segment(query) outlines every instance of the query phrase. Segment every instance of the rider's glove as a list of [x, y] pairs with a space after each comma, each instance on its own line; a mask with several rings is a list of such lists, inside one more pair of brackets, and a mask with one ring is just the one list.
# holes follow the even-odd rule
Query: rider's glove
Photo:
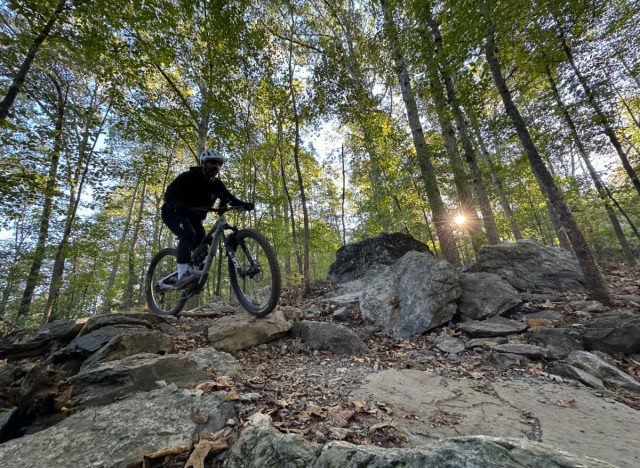
[[251, 202], [242, 202], [243, 209], [246, 211], [251, 211], [255, 209], [255, 204]]

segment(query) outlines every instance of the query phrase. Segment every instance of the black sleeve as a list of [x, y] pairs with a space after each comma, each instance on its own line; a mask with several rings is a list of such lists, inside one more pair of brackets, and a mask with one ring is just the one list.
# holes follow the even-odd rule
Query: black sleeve
[[230, 203], [236, 205], [242, 203], [239, 199], [230, 193], [229, 191], [220, 179], [215, 179], [213, 183], [213, 192], [214, 196], [220, 199], [222, 203], [226, 204]]
[[186, 188], [186, 178], [184, 173], [181, 174], [169, 184], [165, 192], [164, 197], [164, 201], [170, 206], [184, 201], [184, 196]]

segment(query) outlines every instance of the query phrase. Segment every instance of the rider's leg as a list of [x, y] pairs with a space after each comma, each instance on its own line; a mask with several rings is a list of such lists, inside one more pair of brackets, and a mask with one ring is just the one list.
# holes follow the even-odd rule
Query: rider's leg
[[195, 222], [196, 226], [192, 224], [193, 221], [183, 214], [178, 213], [165, 217], [163, 219], [168, 228], [178, 237], [179, 241], [177, 247], [177, 252], [178, 274], [179, 280], [186, 273], [190, 262], [192, 249], [204, 236], [204, 231], [201, 223]]

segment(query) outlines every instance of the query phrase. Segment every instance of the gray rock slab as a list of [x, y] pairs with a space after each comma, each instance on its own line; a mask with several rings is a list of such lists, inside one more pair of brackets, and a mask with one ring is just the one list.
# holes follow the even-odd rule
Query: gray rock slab
[[446, 335], [447, 334], [442, 334], [436, 338], [434, 345], [440, 350], [446, 353], [455, 354], [459, 353], [465, 350], [465, 345], [460, 339]]
[[360, 308], [364, 322], [386, 328], [397, 338], [405, 338], [426, 332], [451, 320], [456, 310], [455, 300], [460, 296], [459, 274], [448, 262], [435, 259], [431, 254], [412, 251], [407, 253], [387, 270], [385, 275], [374, 278], [367, 286], [360, 298]]
[[541, 344], [545, 346], [556, 348], [559, 356], [567, 356], [571, 351], [578, 350], [583, 350], [583, 342], [582, 335], [576, 329], [568, 328], [536, 328], [528, 330], [526, 335], [528, 340], [532, 342]]
[[410, 447], [419, 446], [436, 438], [460, 435], [480, 435], [534, 439], [553, 447], [570, 452], [605, 460], [614, 465], [624, 467], [640, 466], [640, 447], [637, 443], [637, 435], [640, 431], [640, 412], [621, 403], [596, 396], [588, 389], [530, 379], [491, 383], [485, 381], [455, 380], [416, 370], [385, 370], [368, 377], [360, 388], [352, 392], [351, 397], [368, 401], [384, 401], [400, 414], [407, 410], [419, 419], [396, 417], [393, 422], [408, 435]]
[[361, 290], [356, 292], [348, 293], [332, 297], [326, 298], [325, 301], [331, 304], [341, 306], [352, 306], [358, 304], [360, 300]]
[[332, 313], [331, 317], [333, 320], [343, 322], [348, 320], [349, 316], [349, 309], [345, 306], [344, 306], [337, 309]]
[[119, 312], [121, 313], [105, 314], [93, 316], [88, 319], [79, 333], [80, 336], [90, 333], [100, 328], [113, 325], [126, 326], [143, 326], [151, 329], [156, 328], [162, 323], [166, 323], [167, 320], [163, 317], [147, 312]]
[[219, 351], [212, 347], [205, 347], [201, 348], [197, 348], [186, 353], [184, 355], [193, 360], [203, 369], [214, 372], [219, 375], [226, 375], [232, 377], [243, 377], [244, 375], [241, 365], [238, 360], [231, 355], [225, 352]]
[[602, 380], [608, 386], [615, 388], [621, 388], [635, 392], [640, 393], [640, 382], [621, 370], [605, 361], [596, 355], [586, 351], [572, 351], [566, 359], [567, 364], [578, 368]]
[[546, 247], [532, 240], [521, 240], [514, 243], [507, 243], [496, 245], [484, 245], [480, 249], [474, 271], [494, 273], [500, 276], [515, 288], [524, 291], [529, 291], [538, 289], [562, 291], [567, 290], [584, 290], [584, 278], [576, 257], [571, 253], [559, 247]]
[[502, 352], [497, 352], [492, 349], [491, 356], [494, 362], [501, 368], [505, 369], [513, 367], [519, 367], [523, 366], [527, 362], [524, 356], [517, 354]]
[[501, 317], [493, 317], [489, 319], [479, 321], [473, 320], [469, 320], [458, 324], [458, 329], [464, 331], [472, 337], [484, 337], [505, 336], [520, 333], [526, 330], [527, 326], [525, 323], [508, 319]]
[[491, 273], [463, 273], [460, 277], [460, 281], [462, 293], [458, 300], [458, 311], [466, 317], [477, 320], [495, 316], [501, 315], [521, 302], [520, 296], [516, 290], [499, 276]]
[[640, 310], [636, 311], [626, 310], [617, 310], [608, 312], [586, 322], [583, 337], [585, 348], [589, 350], [596, 350], [606, 352], [611, 354], [622, 353], [629, 354], [640, 353]]
[[522, 292], [521, 297], [522, 301], [534, 303], [538, 304], [548, 302], [562, 302], [563, 298], [555, 295], [549, 294], [534, 293]]
[[568, 377], [578, 381], [592, 388], [604, 388], [604, 384], [602, 380], [578, 368], [562, 362], [559, 362], [554, 365], [552, 369], [554, 373], [563, 377]]
[[499, 344], [492, 347], [492, 351], [502, 353], [507, 353], [525, 356], [538, 359], [549, 357], [549, 351], [544, 347], [529, 344], [511, 343], [507, 343], [505, 344]]
[[[0, 464], [4, 467], [25, 467], [42, 468], [65, 467], [98, 467], [127, 468], [133, 466], [141, 466], [144, 454], [174, 446], [191, 444], [197, 434], [209, 435], [222, 428], [227, 419], [234, 416], [233, 404], [223, 402], [225, 392], [199, 395], [189, 390], [181, 390], [171, 385], [162, 389], [139, 394], [127, 399], [104, 407], [87, 409], [71, 416], [56, 425], [35, 434], [12, 440], [0, 445]], [[207, 425], [199, 425], [193, 421], [191, 415], [194, 410], [207, 416]]]
[[355, 333], [349, 329], [339, 324], [309, 321], [299, 321], [294, 324], [290, 332], [293, 337], [300, 338], [301, 342], [308, 344], [310, 348], [316, 350], [329, 351], [338, 354], [361, 354], [368, 353], [369, 350], [360, 337]]
[[507, 343], [508, 339], [507, 337], [489, 337], [485, 338], [475, 338], [470, 340], [465, 343], [466, 348], [485, 347], [489, 348], [497, 344], [502, 344]]
[[211, 380], [211, 375], [198, 365], [196, 361], [184, 355], [173, 355], [160, 356], [153, 354], [144, 353], [128, 357], [120, 360], [100, 363], [93, 367], [84, 370], [69, 379], [73, 389], [70, 397], [81, 407], [98, 406], [112, 403], [115, 398], [142, 391], [149, 391], [158, 387], [157, 381], [163, 381], [181, 386], [196, 384], [204, 381]]
[[569, 303], [571, 307], [574, 311], [591, 312], [602, 312], [606, 310], [606, 307], [601, 303], [597, 301], [573, 301]]
[[323, 446], [306, 440], [299, 435], [283, 434], [270, 426], [260, 425], [247, 428], [232, 448], [225, 466], [229, 468], [298, 467], [321, 468], [366, 468], [399, 467], [412, 468], [435, 467], [485, 467], [504, 468], [521, 467], [556, 468], [577, 467], [592, 468], [613, 466], [600, 461], [570, 454], [538, 443], [515, 439], [505, 439], [482, 436], [458, 437], [435, 441], [419, 448], [385, 448], [372, 445], [354, 445], [347, 442], [333, 441]]
[[551, 310], [542, 310], [537, 312], [527, 313], [522, 317], [525, 319], [541, 319], [553, 321], [565, 321], [565, 317], [562, 313]]
[[180, 312], [180, 317], [190, 317], [194, 318], [209, 317], [219, 317], [227, 315], [234, 313], [236, 309], [231, 305], [226, 303], [220, 302], [212, 302], [187, 311]]
[[277, 310], [264, 318], [257, 318], [244, 312], [216, 319], [209, 328], [208, 335], [209, 342], [217, 349], [223, 351], [230, 352], [244, 349], [278, 339], [287, 333], [292, 328], [292, 323], [284, 318], [282, 311]]

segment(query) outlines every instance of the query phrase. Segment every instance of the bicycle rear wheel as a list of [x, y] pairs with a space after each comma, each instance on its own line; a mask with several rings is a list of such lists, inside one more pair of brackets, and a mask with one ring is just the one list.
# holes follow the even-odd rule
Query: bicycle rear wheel
[[182, 309], [188, 298], [183, 290], [172, 289], [172, 285], [176, 283], [178, 278], [177, 273], [177, 250], [172, 248], [168, 248], [160, 251], [151, 260], [145, 280], [145, 294], [147, 305], [152, 312], [158, 315], [175, 315]]
[[277, 305], [281, 289], [281, 275], [275, 252], [265, 237], [255, 229], [246, 229], [236, 232], [230, 242], [238, 262], [238, 269], [230, 257], [228, 264], [231, 285], [236, 296], [242, 307], [254, 316], [263, 317], [270, 313]]

